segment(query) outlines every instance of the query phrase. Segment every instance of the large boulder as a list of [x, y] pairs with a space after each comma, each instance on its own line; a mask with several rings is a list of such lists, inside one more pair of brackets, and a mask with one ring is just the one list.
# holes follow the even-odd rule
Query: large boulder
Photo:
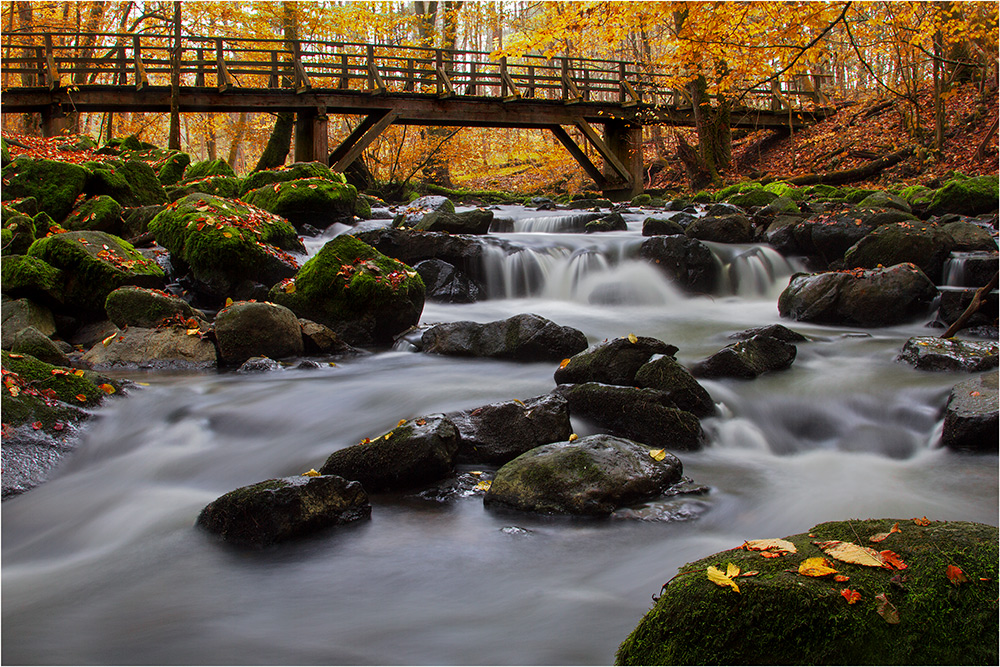
[[551, 393], [522, 401], [516, 400], [504, 401], [446, 415], [458, 429], [460, 440], [457, 460], [461, 462], [502, 464], [535, 447], [548, 443], [566, 440], [572, 434], [567, 401], [560, 396]]
[[299, 264], [289, 252], [303, 252], [304, 248], [293, 227], [285, 220], [253, 206], [204, 194], [194, 194], [175, 202], [159, 213], [149, 222], [148, 227], [158, 243], [169, 251], [175, 268], [186, 267], [198, 284], [199, 292], [220, 301], [228, 297], [238, 298], [240, 289], [249, 283], [262, 284], [268, 287], [295, 274]]
[[272, 169], [255, 171], [247, 175], [242, 181], [240, 189], [240, 197], [253, 190], [278, 183], [310, 178], [321, 178], [333, 182], [342, 184], [347, 182], [343, 174], [335, 172], [327, 165], [320, 162], [298, 162]]
[[191, 319], [206, 321], [204, 313], [190, 306], [186, 301], [160, 290], [126, 286], [113, 291], [108, 296], [105, 303], [105, 309], [109, 320], [122, 329], [129, 327], [152, 328], [172, 322], [181, 323]]
[[795, 359], [797, 351], [794, 345], [766, 335], [757, 335], [730, 345], [695, 365], [691, 370], [696, 377], [753, 379], [765, 373], [789, 368]]
[[155, 165], [157, 175], [158, 179], [163, 186], [171, 186], [177, 184], [182, 178], [186, 169], [191, 163], [191, 159], [189, 154], [177, 151], [170, 151], [167, 155], [159, 159]]
[[82, 362], [94, 369], [104, 370], [141, 368], [158, 369], [198, 369], [211, 368], [217, 366], [217, 353], [215, 345], [196, 327], [173, 323], [155, 328], [129, 327], [116, 333], [93, 345], [82, 357]]
[[945, 415], [941, 441], [942, 445], [952, 449], [992, 454], [998, 452], [998, 389], [998, 376], [996, 372], [989, 372], [978, 377], [956, 384], [952, 389], [945, 410]]
[[684, 227], [672, 218], [665, 218], [647, 217], [642, 224], [642, 236], [646, 237], [655, 236], [663, 236], [684, 235]]
[[261, 547], [309, 534], [328, 527], [370, 518], [371, 510], [367, 495], [361, 484], [334, 475], [289, 477], [269, 480], [234, 490], [218, 498], [203, 509], [197, 520], [198, 526], [221, 537], [224, 541], [239, 545]]
[[590, 233], [616, 231], [627, 231], [627, 224], [620, 212], [614, 212], [606, 216], [586, 223], [584, 228], [585, 233]]
[[780, 243], [777, 247], [781, 252], [817, 256], [830, 263], [841, 259], [849, 248], [880, 226], [915, 219], [912, 214], [892, 209], [885, 209], [876, 211], [864, 209], [853, 209], [841, 212], [823, 213], [797, 223], [791, 229], [792, 238], [777, 239]]
[[925, 313], [936, 294], [935, 286], [918, 267], [907, 263], [890, 267], [866, 270], [836, 271], [812, 274], [795, 273], [789, 280], [789, 284], [779, 297], [778, 306], [780, 315], [802, 321], [863, 326], [887, 326], [907, 321]]
[[127, 208], [163, 204], [167, 203], [166, 193], [157, 175], [149, 164], [142, 160], [112, 160], [104, 162], [91, 162], [86, 165], [90, 170], [85, 190], [88, 195], [110, 197], [122, 206]]
[[958, 177], [952, 179], [934, 193], [928, 208], [928, 213], [932, 215], [941, 215], [947, 213], [954, 213], [966, 215], [976, 215], [995, 212], [1000, 204], [1000, 195], [998, 195], [998, 178], [994, 175], [985, 175], [970, 178]]
[[15, 336], [13, 342], [10, 346], [10, 352], [18, 354], [29, 355], [43, 362], [58, 366], [70, 366], [70, 361], [67, 355], [51, 338], [34, 327], [30, 326], [20, 330]]
[[430, 259], [436, 259], [446, 262], [465, 274], [475, 279], [480, 277], [484, 243], [479, 237], [454, 235], [437, 232], [424, 232], [416, 230], [396, 228], [385, 228], [366, 231], [356, 234], [356, 238], [383, 254], [411, 266], [416, 266], [419, 262]]
[[268, 302], [237, 302], [219, 311], [215, 321], [215, 334], [221, 359], [226, 364], [239, 365], [251, 357], [264, 356], [276, 359], [301, 355], [303, 351], [303, 339], [301, 327], [294, 313], [286, 307]]
[[298, 227], [307, 224], [317, 228], [324, 229], [335, 223], [349, 223], [353, 221], [357, 191], [352, 185], [323, 178], [314, 177], [276, 183], [250, 191], [243, 195], [243, 201], [284, 217]]
[[654, 338], [632, 335], [598, 343], [571, 357], [555, 371], [554, 378], [557, 384], [572, 384], [590, 382], [628, 386], [636, 385], [636, 373], [655, 355], [665, 355], [672, 358], [679, 349]]
[[444, 211], [433, 211], [424, 215], [420, 220], [410, 227], [415, 230], [433, 232], [444, 232], [454, 234], [463, 234], [482, 235], [488, 233], [494, 217], [493, 211], [484, 209], [473, 209], [475, 210], [458, 213], [451, 213]]
[[268, 299], [292, 310], [296, 315], [328, 326], [349, 344], [363, 346], [389, 344], [399, 334], [417, 323], [423, 308], [425, 287], [418, 274], [408, 266], [386, 256], [355, 238], [347, 235], [340, 235], [328, 242], [314, 257], [307, 261], [291, 281], [273, 286]]
[[484, 497], [484, 505], [549, 514], [608, 515], [620, 507], [656, 498], [681, 479], [682, 465], [677, 458], [664, 452], [661, 458], [644, 445], [608, 435], [593, 435], [571, 442], [556, 442], [537, 447], [517, 457], [499, 469]]
[[4, 296], [16, 299], [25, 298], [53, 307], [61, 306], [65, 297], [65, 277], [63, 271], [38, 258], [26, 255], [13, 255], [4, 257], [0, 267], [0, 282]]
[[106, 195], [87, 198], [75, 207], [70, 214], [63, 222], [63, 227], [72, 231], [79, 231], [86, 230], [101, 231], [121, 236], [123, 227], [122, 214], [123, 210], [117, 201]]
[[5, 201], [30, 197], [36, 199], [40, 211], [46, 212], [56, 221], [62, 220], [71, 210], [76, 199], [84, 190], [88, 177], [87, 169], [73, 163], [49, 160], [36, 160], [22, 154], [2, 169], [3, 189], [3, 197]]
[[678, 408], [673, 396], [666, 392], [653, 389], [591, 383], [560, 385], [553, 391], [567, 399], [571, 415], [589, 422], [600, 429], [617, 436], [632, 439], [653, 447], [671, 450], [699, 450], [703, 444], [703, 432], [698, 418], [690, 412]]
[[61, 303], [69, 310], [86, 318], [103, 317], [105, 300], [112, 291], [124, 285], [161, 287], [166, 277], [155, 261], [147, 259], [121, 238], [103, 232], [83, 231], [59, 234], [37, 239], [28, 250], [28, 255], [37, 258], [62, 271], [65, 282]]
[[[854, 520], [819, 524], [807, 532], [785, 537], [797, 551], [774, 559], [737, 546], [681, 567], [662, 589], [654, 606], [619, 647], [616, 665], [795, 664], [885, 665], [890, 664], [997, 664], [997, 589], [998, 533], [995, 526], [964, 522], [933, 522], [923, 527], [907, 519]], [[895, 552], [906, 568], [857, 566], [828, 556], [816, 542], [839, 541], [869, 547], [868, 536], [888, 532], [897, 522], [901, 529], [875, 548]], [[839, 575], [850, 580], [835, 584], [829, 576], [804, 576], [797, 571], [807, 558], [827, 558]], [[710, 566], [726, 572], [730, 565], [749, 575], [732, 580], [739, 590], [715, 584], [706, 573]], [[966, 579], [960, 584], [949, 576], [951, 565]], [[861, 595], [852, 604], [848, 597], [853, 591]]]
[[715, 415], [716, 407], [709, 393], [697, 381], [694, 376], [673, 357], [664, 355], [650, 361], [639, 368], [634, 377], [634, 383], [636, 387], [652, 389], [665, 393], [671, 404], [679, 409], [687, 411], [700, 418]]
[[743, 214], [736, 214], [713, 216], [706, 216], [695, 220], [685, 229], [685, 233], [688, 237], [700, 240], [724, 243], [748, 243], [753, 241], [753, 229], [749, 220]]
[[952, 338], [946, 339], [927, 336], [921, 336], [908, 339], [896, 360], [908, 363], [921, 370], [936, 371], [955, 371], [976, 372], [989, 370], [998, 367], [998, 344], [994, 342], [963, 340]]
[[337, 475], [358, 481], [371, 492], [403, 490], [436, 481], [451, 474], [459, 444], [459, 433], [454, 424], [440, 413], [403, 422], [387, 433], [334, 452], [330, 455], [320, 470], [323, 475]]
[[874, 268], [880, 265], [889, 266], [909, 262], [919, 267], [930, 280], [937, 284], [941, 282], [942, 268], [953, 248], [951, 237], [936, 225], [918, 221], [907, 221], [879, 227], [863, 238], [845, 252], [844, 261], [847, 268]]
[[721, 266], [709, 248], [698, 240], [676, 235], [674, 236], [654, 236], [643, 242], [640, 248], [640, 257], [652, 263], [672, 281], [682, 287], [692, 292], [711, 293], [717, 284]]
[[169, 188], [167, 195], [172, 202], [194, 194], [206, 194], [228, 199], [238, 199], [241, 184], [240, 179], [229, 176], [211, 176], [184, 182], [177, 186]]
[[207, 160], [191, 163], [184, 171], [184, 180], [188, 181], [217, 176], [230, 177], [234, 177], [235, 173], [232, 167], [224, 160], [220, 159]]
[[399, 214], [393, 220], [393, 227], [411, 227], [418, 223], [425, 215], [436, 212], [455, 214], [455, 205], [447, 197], [435, 195], [428, 195], [417, 199], [412, 202]]
[[452, 265], [442, 260], [436, 259], [426, 259], [413, 266], [425, 284], [427, 300], [450, 303], [470, 303], [480, 300], [484, 295], [484, 289], [475, 281]]
[[587, 348], [586, 335], [573, 327], [561, 326], [536, 314], [520, 314], [507, 319], [483, 324], [466, 321], [446, 323], [433, 326], [422, 334], [421, 345], [424, 352], [445, 355], [483, 357], [530, 361], [558, 360]]

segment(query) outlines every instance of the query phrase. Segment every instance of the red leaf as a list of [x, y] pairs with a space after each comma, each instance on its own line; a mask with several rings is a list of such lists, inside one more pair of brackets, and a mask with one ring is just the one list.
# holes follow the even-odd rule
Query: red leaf
[[853, 604], [861, 599], [861, 594], [857, 591], [845, 588], [841, 590], [840, 594], [844, 597], [848, 604]]
[[35, 430], [38, 430], [42, 428], [42, 423], [41, 421], [37, 421], [32, 424], [32, 428]]
[[950, 582], [955, 585], [968, 582], [968, 579], [962, 570], [957, 566], [949, 564], [946, 569], [946, 575]]
[[880, 557], [886, 565], [899, 570], [906, 569], [907, 565], [902, 561], [899, 555], [890, 550], [885, 550], [878, 553]]

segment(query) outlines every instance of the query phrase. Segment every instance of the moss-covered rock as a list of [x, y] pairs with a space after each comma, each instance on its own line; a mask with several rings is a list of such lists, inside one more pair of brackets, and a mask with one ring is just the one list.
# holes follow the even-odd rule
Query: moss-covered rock
[[201, 285], [201, 290], [220, 300], [235, 294], [235, 290], [247, 280], [269, 286], [294, 275], [298, 267], [296, 260], [287, 252], [301, 252], [303, 248], [292, 226], [286, 221], [256, 207], [204, 194], [193, 194], [172, 204], [155, 216], [147, 225], [159, 244], [169, 251], [173, 260], [178, 260], [190, 269], [191, 274]]
[[11, 209], [6, 209], [12, 213], [3, 217], [3, 228], [4, 234], [3, 255], [22, 255], [36, 238], [36, 227], [34, 221], [28, 216], [15, 212]]
[[[868, 195], [856, 203], [859, 208], [868, 208], [875, 209], [890, 208], [910, 213], [911, 209], [905, 198], [886, 192], [877, 191]], [[851, 201], [850, 196], [847, 201]]]
[[744, 215], [736, 213], [724, 215], [710, 215], [696, 219], [685, 228], [685, 234], [689, 237], [694, 239], [724, 243], [747, 243], [753, 241], [753, 228], [751, 223]]
[[804, 195], [813, 199], [820, 200], [833, 200], [841, 198], [841, 192], [837, 187], [825, 184], [818, 184], [816, 185], [808, 186], [801, 189]]
[[12, 160], [7, 143], [5, 139], [0, 139], [0, 167], [6, 167]]
[[606, 216], [586, 223], [584, 228], [585, 233], [590, 233], [616, 231], [627, 231], [627, 224], [622, 216], [619, 212], [614, 212]]
[[494, 218], [493, 212], [485, 209], [475, 209], [471, 211], [456, 213], [449, 213], [441, 211], [433, 211], [423, 216], [412, 228], [419, 231], [444, 232], [455, 234], [470, 234], [479, 235], [486, 234], [489, 230]]
[[976, 215], [995, 212], [1000, 204], [1000, 186], [996, 175], [984, 175], [971, 178], [956, 178], [948, 182], [941, 188], [935, 192], [929, 205], [928, 212], [932, 215], [941, 215], [947, 213], [954, 213], [966, 215]]
[[763, 188], [755, 188], [728, 197], [726, 201], [731, 204], [746, 209], [750, 207], [761, 207], [766, 206], [778, 198], [778, 195]]
[[224, 159], [216, 159], [191, 163], [184, 172], [183, 179], [189, 181], [215, 176], [220, 176], [235, 177], [236, 175], [231, 166]]
[[63, 226], [70, 231], [81, 231], [86, 230], [106, 232], [110, 234], [121, 235], [122, 231], [122, 208], [117, 201], [106, 195], [87, 198], [75, 207], [67, 218], [63, 221]]
[[39, 209], [48, 213], [56, 220], [61, 220], [70, 212], [77, 197], [83, 192], [88, 180], [88, 171], [77, 164], [48, 160], [35, 160], [23, 154], [2, 169], [3, 191], [3, 200], [33, 197], [38, 203]]
[[54, 235], [36, 240], [28, 250], [28, 255], [42, 260], [52, 266], [63, 271], [65, 286], [63, 301], [66, 308], [85, 317], [103, 318], [105, 300], [112, 291], [124, 285], [134, 285], [148, 287], [161, 287], [165, 279], [163, 271], [154, 261], [146, 259], [128, 243], [118, 237], [102, 232], [82, 231]]
[[932, 189], [922, 185], [911, 185], [900, 190], [897, 194], [901, 197], [906, 200], [911, 209], [916, 208], [926, 208], [930, 203], [934, 195], [935, 191]]
[[167, 197], [157, 175], [148, 163], [138, 160], [110, 160], [105, 162], [92, 162], [85, 164], [90, 170], [90, 176], [87, 180], [86, 191], [88, 195], [106, 195], [118, 202], [122, 206], [127, 208], [167, 203]]
[[256, 171], [249, 174], [243, 179], [240, 190], [241, 196], [253, 190], [277, 183], [310, 178], [321, 178], [336, 183], [344, 184], [348, 182], [343, 174], [333, 171], [326, 165], [320, 162], [299, 162], [273, 169]]
[[193, 308], [184, 300], [157, 289], [148, 289], [131, 286], [125, 286], [111, 292], [106, 299], [105, 308], [109, 320], [122, 329], [129, 327], [154, 328], [171, 321], [185, 322], [190, 319], [205, 320], [204, 313]]
[[290, 282], [273, 286], [268, 299], [287, 307], [297, 315], [328, 326], [351, 345], [389, 344], [394, 336], [416, 324], [423, 309], [425, 287], [418, 274], [408, 266], [383, 255], [359, 240], [342, 234], [329, 242], [313, 258], [307, 261]]
[[646, 193], [642, 193], [633, 197], [630, 203], [633, 206], [647, 206], [651, 204], [652, 198], [651, 194]]
[[910, 261], [917, 266], [936, 284], [941, 282], [943, 265], [954, 248], [949, 235], [936, 225], [924, 222], [908, 221], [879, 227], [861, 239], [845, 252], [844, 259], [845, 266], [849, 268], [874, 268], [880, 265], [890, 266]]
[[636, 384], [636, 373], [655, 355], [673, 357], [679, 349], [655, 338], [638, 336], [633, 338], [623, 337], [598, 343], [574, 355], [564, 362], [554, 373], [554, 379], [557, 384], [575, 384], [587, 382], [632, 386]]
[[[19, 393], [26, 393], [37, 398], [43, 402], [45, 398], [57, 400], [72, 406], [88, 408], [99, 405], [107, 393], [81, 371], [79, 375], [72, 369], [52, 365], [25, 354], [19, 354], [2, 351], [3, 368], [10, 373], [16, 374], [24, 382], [19, 385]], [[3, 420], [9, 423], [6, 413]]]
[[43, 362], [58, 366], [66, 367], [70, 365], [70, 361], [65, 352], [61, 349], [46, 335], [33, 326], [28, 326], [17, 333], [10, 348], [11, 353], [31, 356]]
[[167, 192], [168, 199], [176, 201], [192, 194], [200, 193], [214, 195], [222, 198], [233, 199], [238, 198], [241, 182], [239, 178], [228, 176], [209, 176], [204, 178], [191, 181], [186, 181], [178, 186], [169, 188]]
[[757, 190], [763, 189], [762, 185], [757, 182], [749, 181], [751, 182], [740, 182], [732, 184], [721, 189], [716, 192], [713, 200], [717, 202], [727, 201], [731, 198], [741, 193], [748, 193]]
[[348, 223], [353, 221], [357, 191], [354, 186], [329, 180], [325, 178], [307, 178], [290, 181], [279, 182], [247, 192], [243, 198], [246, 202], [287, 218], [291, 222], [297, 226], [307, 224], [323, 229], [337, 222]]
[[445, 196], [435, 195], [428, 195], [414, 200], [399, 214], [393, 220], [393, 227], [412, 227], [416, 224], [426, 215], [433, 212], [455, 214], [455, 207], [453, 202]]
[[[906, 519], [873, 519], [823, 523], [804, 533], [786, 537], [798, 551], [778, 558], [762, 558], [759, 552], [735, 548], [680, 567], [680, 573], [665, 584], [656, 604], [618, 649], [615, 663], [645, 665], [732, 664], [995, 664], [997, 660], [997, 593], [998, 536], [996, 527], [966, 522], [933, 522], [921, 527]], [[877, 546], [895, 552], [907, 567], [903, 571], [849, 564], [830, 558], [833, 567], [850, 581], [838, 584], [829, 577], [809, 577], [796, 573], [805, 558], [826, 556], [815, 542], [836, 540], [867, 545], [868, 536], [889, 531], [897, 521], [902, 529]], [[740, 592], [714, 584], [705, 574], [710, 565], [725, 571], [729, 563], [755, 575], [736, 579]], [[959, 567], [968, 581], [954, 584], [947, 575], [948, 566]], [[860, 593], [860, 600], [850, 605], [841, 593], [845, 588]], [[889, 621], [888, 605], [893, 605], [899, 623]]]
[[159, 164], [157, 171], [157, 178], [163, 186], [171, 186], [177, 184], [183, 177], [185, 171], [191, 162], [190, 154], [181, 152], [175, 152], [164, 158]]
[[679, 223], [673, 219], [665, 218], [649, 217], [644, 220], [642, 224], [642, 237], [659, 236], [684, 235], [684, 227]]
[[791, 185], [782, 181], [777, 181], [766, 184], [763, 188], [764, 190], [772, 193], [780, 197], [787, 197], [797, 202], [802, 200], [805, 196], [801, 189]]

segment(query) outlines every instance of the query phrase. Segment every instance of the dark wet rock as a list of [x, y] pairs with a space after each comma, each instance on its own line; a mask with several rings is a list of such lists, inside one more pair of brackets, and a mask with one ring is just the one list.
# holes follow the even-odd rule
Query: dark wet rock
[[460, 437], [456, 426], [440, 413], [404, 422], [387, 433], [361, 443], [338, 450], [331, 454], [319, 471], [326, 475], [332, 474], [358, 481], [371, 492], [402, 490], [437, 481], [452, 473]]
[[450, 303], [470, 303], [480, 300], [484, 294], [483, 288], [476, 282], [447, 262], [437, 259], [428, 259], [420, 262], [413, 267], [420, 275], [426, 287], [426, 298], [432, 301]]
[[679, 223], [673, 219], [648, 217], [644, 220], [642, 226], [642, 236], [646, 237], [664, 235], [662, 236], [680, 235], [684, 234], [684, 227]]
[[[977, 290], [973, 288], [939, 287], [940, 301], [939, 300], [938, 320], [947, 327], [958, 320], [969, 306]], [[977, 311], [973, 313], [960, 330], [964, 331], [968, 329], [995, 324], [998, 318], [998, 291], [988, 293]]]
[[725, 243], [748, 243], [753, 241], [753, 230], [750, 222], [742, 213], [717, 216], [706, 216], [695, 220], [685, 229], [685, 233], [688, 237], [704, 241], [709, 241]]
[[[776, 662], [854, 665], [897, 664], [997, 664], [997, 611], [995, 586], [979, 586], [980, 579], [997, 579], [998, 528], [977, 523], [933, 521], [929, 526], [915, 526], [907, 517], [822, 523], [805, 532], [783, 538], [795, 544], [798, 553], [780, 558], [761, 558], [759, 553], [734, 547], [680, 567], [677, 576], [663, 575], [667, 581], [655, 604], [617, 650], [616, 665], [772, 664]], [[860, 544], [871, 535], [888, 532], [896, 522], [904, 529], [884, 542], [908, 567], [900, 572], [831, 560], [840, 573], [851, 578], [848, 584], [835, 584], [826, 577], [803, 577], [794, 571], [798, 563], [812, 557], [828, 557], [815, 543], [833, 540]], [[705, 576], [709, 565], [725, 571], [730, 563], [744, 572], [757, 571], [757, 575], [735, 579], [741, 592], [718, 586]], [[960, 566], [971, 582], [955, 586], [943, 573], [947, 563]], [[892, 625], [877, 613], [881, 596], [894, 607], [901, 622]], [[842, 587], [861, 592], [861, 601], [849, 606], [839, 593]]]
[[792, 276], [787, 287], [779, 297], [778, 307], [780, 315], [802, 321], [867, 326], [887, 326], [907, 321], [926, 313], [936, 293], [933, 283], [913, 264], [900, 264], [888, 268], [807, 274], [800, 273]]
[[996, 342], [961, 340], [953, 338], [945, 339], [927, 336], [909, 338], [896, 360], [908, 363], [921, 370], [936, 371], [957, 371], [974, 372], [990, 370], [998, 367], [998, 346]]
[[995, 258], [997, 251], [997, 243], [993, 236], [987, 228], [974, 222], [975, 218], [968, 218], [945, 222], [946, 218], [942, 218], [938, 224], [950, 239], [952, 250], [962, 252], [979, 252], [992, 253]]
[[655, 460], [646, 445], [607, 435], [593, 435], [571, 442], [559, 442], [543, 445], [524, 453], [500, 468], [484, 498], [485, 505], [547, 514], [606, 515], [623, 506], [655, 498], [682, 478], [682, 464], [674, 456], [665, 453], [662, 460]]
[[952, 249], [951, 237], [935, 225], [924, 222], [914, 221], [881, 226], [867, 235], [846, 251], [843, 262], [847, 268], [874, 268], [880, 265], [889, 266], [909, 262], [917, 266], [936, 284], [941, 282], [942, 268]]
[[221, 537], [224, 541], [240, 545], [260, 547], [313, 533], [325, 528], [370, 518], [371, 510], [367, 495], [361, 484], [334, 475], [289, 477], [273, 479], [237, 489], [222, 496], [205, 507], [197, 519], [198, 526]]
[[134, 239], [147, 234], [149, 222], [166, 207], [162, 205], [153, 205], [149, 206], [136, 207], [123, 210], [122, 237], [128, 240]]
[[268, 357], [264, 356], [256, 356], [248, 359], [235, 371], [239, 374], [251, 374], [272, 372], [284, 369], [279, 362]]
[[160, 290], [149, 289], [127, 286], [111, 292], [105, 301], [105, 309], [109, 319], [117, 326], [123, 329], [129, 326], [147, 328], [153, 328], [167, 321], [179, 319], [185, 321], [192, 318], [203, 321], [207, 320], [205, 314], [193, 308], [184, 300], [170, 295]]
[[741, 207], [725, 202], [718, 202], [710, 205], [705, 212], [706, 216], [714, 217], [736, 215], [744, 215], [745, 211]]
[[823, 258], [828, 263], [841, 259], [849, 248], [880, 226], [916, 219], [912, 214], [892, 209], [877, 211], [855, 209], [837, 213], [825, 213], [798, 223], [792, 229], [792, 239], [782, 239], [782, 252], [817, 256]]
[[671, 356], [662, 356], [643, 365], [635, 375], [634, 382], [637, 387], [654, 389], [665, 393], [673, 406], [691, 413], [698, 417], [706, 417], [715, 414], [716, 407], [708, 392], [700, 385], [692, 374]]
[[440, 212], [454, 214], [455, 210], [454, 204], [447, 197], [436, 195], [429, 195], [419, 198], [408, 204], [404, 210], [396, 216], [393, 222], [393, 227], [411, 227], [419, 222], [426, 214], [434, 212]]
[[288, 308], [269, 302], [237, 302], [220, 311], [215, 320], [215, 334], [221, 360], [227, 364], [238, 365], [252, 357], [265, 356], [277, 359], [301, 355], [303, 351], [302, 331], [296, 315]]
[[572, 434], [567, 401], [562, 397], [551, 393], [522, 401], [514, 400], [489, 404], [472, 410], [450, 413], [445, 416], [457, 427], [461, 439], [457, 458], [459, 462], [502, 464], [535, 447], [549, 443], [565, 440]]
[[82, 361], [91, 368], [106, 370], [120, 368], [183, 369], [216, 367], [217, 354], [215, 345], [208, 339], [203, 339], [199, 333], [189, 334], [186, 325], [171, 325], [160, 328], [150, 328], [130, 327], [115, 334], [113, 338], [98, 342], [83, 355]]
[[435, 232], [425, 232], [407, 229], [385, 228], [364, 231], [356, 234], [356, 238], [369, 245], [383, 254], [411, 266], [428, 259], [438, 259], [450, 264], [472, 278], [478, 278], [483, 250], [483, 241], [479, 237], [453, 235]]
[[414, 230], [433, 232], [444, 232], [454, 234], [482, 235], [488, 233], [494, 218], [493, 211], [482, 209], [476, 209], [471, 211], [456, 213], [451, 213], [443, 211], [434, 211], [426, 214], [416, 223], [411, 226]]
[[960, 383], [953, 387], [946, 405], [944, 423], [941, 441], [942, 445], [952, 449], [993, 454], [998, 451], [998, 388], [998, 375], [994, 371]]
[[655, 236], [644, 241], [640, 248], [640, 257], [651, 262], [672, 281], [689, 291], [698, 292], [712, 292], [718, 280], [719, 270], [718, 262], [709, 248], [698, 240], [679, 236]]
[[14, 353], [30, 355], [43, 362], [58, 366], [70, 366], [70, 361], [66, 353], [47, 336], [33, 326], [29, 326], [20, 330], [15, 336], [9, 351]]
[[603, 217], [586, 223], [584, 231], [587, 233], [591, 233], [615, 231], [627, 231], [627, 224], [620, 213], [615, 212]]
[[424, 352], [434, 354], [481, 357], [530, 361], [559, 360], [586, 348], [587, 342], [584, 333], [571, 327], [561, 326], [536, 314], [520, 314], [507, 319], [483, 324], [466, 321], [447, 323], [436, 325], [424, 332], [421, 339], [421, 346]]
[[27, 327], [32, 327], [49, 337], [56, 332], [56, 328], [51, 310], [28, 299], [19, 299], [12, 301], [4, 301], [2, 307], [2, 340], [0, 346], [5, 349], [10, 349], [18, 333]]
[[298, 321], [301, 329], [303, 344], [303, 353], [308, 354], [315, 354], [320, 353], [337, 355], [352, 354], [361, 352], [340, 339], [333, 330], [326, 326], [304, 318], [299, 318]]
[[789, 343], [805, 342], [809, 340], [805, 336], [782, 325], [778, 324], [773, 324], [760, 327], [751, 328], [740, 332], [734, 333], [728, 337], [732, 339], [745, 340], [758, 335], [767, 336]]
[[559, 385], [554, 391], [568, 400], [571, 416], [583, 419], [614, 435], [635, 440], [656, 448], [671, 450], [697, 450], [703, 446], [703, 432], [698, 418], [690, 412], [677, 408], [671, 396], [666, 392], [646, 388], [628, 387], [596, 383], [583, 383], [570, 385]]
[[637, 372], [655, 355], [665, 355], [671, 357], [676, 354], [678, 348], [651, 337], [636, 337], [634, 343], [628, 336], [599, 343], [571, 357], [566, 364], [555, 371], [554, 378], [557, 384], [572, 384], [588, 382], [628, 386], [634, 386]]
[[693, 367], [692, 372], [696, 377], [713, 378], [731, 378], [752, 379], [767, 372], [788, 369], [797, 355], [795, 346], [775, 338], [764, 335], [756, 335], [728, 346]]

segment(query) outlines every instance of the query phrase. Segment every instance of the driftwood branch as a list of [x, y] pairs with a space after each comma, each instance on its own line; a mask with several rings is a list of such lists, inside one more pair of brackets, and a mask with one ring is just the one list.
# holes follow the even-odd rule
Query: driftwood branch
[[974, 153], [972, 158], [977, 159], [985, 156], [986, 146], [997, 132], [998, 128], [998, 122], [1000, 118], [996, 118], [986, 135]]
[[914, 152], [915, 148], [910, 146], [852, 169], [816, 174], [807, 174], [790, 178], [779, 179], [796, 186], [802, 186], [818, 184], [840, 184], [854, 182], [866, 179], [904, 160]]
[[941, 336], [941, 338], [950, 338], [963, 328], [965, 324], [982, 305], [985, 301], [986, 297], [992, 290], [996, 289], [1000, 272], [996, 272], [988, 284], [976, 291], [969, 305], [966, 309], [959, 317]]

